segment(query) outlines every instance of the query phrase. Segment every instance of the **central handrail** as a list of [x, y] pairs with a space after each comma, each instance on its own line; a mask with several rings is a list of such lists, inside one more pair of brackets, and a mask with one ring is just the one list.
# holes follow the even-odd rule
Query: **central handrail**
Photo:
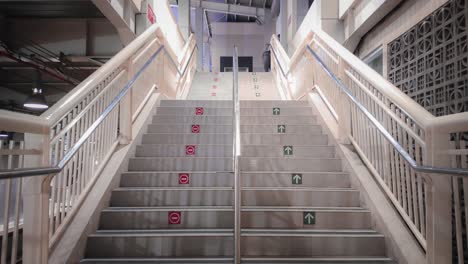
[[448, 174], [465, 177], [468, 177], [468, 170], [466, 169], [423, 166], [418, 165], [417, 163], [405, 149], [393, 137], [385, 128], [366, 108], [351, 92], [335, 75], [327, 66], [314, 50], [307, 44], [307, 49], [315, 59], [316, 59], [318, 63], [332, 79], [337, 85], [347, 96], [363, 113], [371, 122], [378, 130], [389, 142], [395, 149], [405, 160], [410, 166], [414, 170], [418, 172], [426, 173], [443, 174]]
[[105, 119], [119, 103], [132, 87], [138, 78], [155, 59], [164, 48], [162, 44], [152, 55], [142, 67], [134, 76], [131, 80], [129, 80], [122, 90], [112, 101], [93, 123], [84, 133], [83, 135], [64, 156], [57, 164], [56, 166], [48, 167], [28, 168], [0, 171], [0, 179], [18, 178], [21, 177], [37, 176], [60, 173], [67, 164], [79, 150], [80, 148], [93, 133], [97, 128]]
[[241, 154], [240, 127], [240, 108], [239, 104], [238, 83], [238, 53], [236, 45], [234, 48], [233, 65], [233, 126], [233, 160], [234, 182], [234, 215], [235, 219], [234, 224], [234, 264], [240, 264], [241, 258], [240, 251], [241, 229], [241, 180], [239, 166], [239, 158]]

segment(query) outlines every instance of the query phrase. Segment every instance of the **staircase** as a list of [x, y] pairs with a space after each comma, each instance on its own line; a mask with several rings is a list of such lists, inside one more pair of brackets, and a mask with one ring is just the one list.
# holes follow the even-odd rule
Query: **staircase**
[[[101, 212], [99, 229], [88, 238], [84, 263], [233, 263], [234, 231], [232, 156], [232, 101], [178, 101], [164, 100], [161, 105], [129, 164], [128, 172], [122, 173], [120, 187], [113, 191], [109, 207]], [[370, 212], [360, 206], [359, 192], [351, 188], [349, 176], [342, 171], [341, 162], [306, 102], [294, 101], [241, 101], [241, 129], [242, 157], [240, 165], [242, 176], [242, 237], [241, 242], [242, 263], [393, 263], [386, 255], [385, 241], [382, 235], [373, 230]]]

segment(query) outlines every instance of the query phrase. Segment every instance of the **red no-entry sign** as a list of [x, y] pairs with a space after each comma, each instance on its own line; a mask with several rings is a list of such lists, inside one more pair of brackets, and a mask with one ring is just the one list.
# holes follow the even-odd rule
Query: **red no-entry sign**
[[187, 173], [180, 173], [179, 176], [179, 184], [189, 184], [190, 179], [190, 175]]
[[191, 128], [191, 132], [194, 133], [200, 133], [200, 125], [192, 125]]
[[177, 224], [181, 224], [181, 212], [177, 211], [172, 211], [168, 213], [168, 223], [171, 225]]
[[196, 151], [196, 146], [194, 145], [187, 145], [186, 148], [186, 155], [195, 155]]
[[203, 115], [204, 113], [204, 108], [202, 107], [196, 107], [195, 112], [196, 115]]

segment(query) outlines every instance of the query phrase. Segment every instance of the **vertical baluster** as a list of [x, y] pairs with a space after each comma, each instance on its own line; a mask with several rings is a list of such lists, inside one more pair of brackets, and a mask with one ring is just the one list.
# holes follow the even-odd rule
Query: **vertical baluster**
[[[16, 183], [15, 204], [14, 215], [13, 234], [12, 245], [11, 264], [16, 264], [17, 260], [19, 235], [19, 222], [21, 206], [22, 188], [22, 178], [15, 179]], [[18, 168], [23, 168], [24, 166], [24, 155], [19, 155], [18, 158]], [[19, 148], [24, 151], [24, 142], [20, 142], [20, 144]]]
[[[11, 192], [11, 179], [6, 179], [5, 182], [5, 187], [4, 206], [4, 210], [3, 214], [4, 218], [3, 225], [2, 248], [1, 253], [1, 264], [6, 264], [7, 262], [8, 241], [9, 235], [9, 218], [11, 198], [10, 196]], [[13, 169], [13, 155], [8, 155], [7, 165], [8, 169]], [[10, 139], [9, 146], [9, 150], [13, 150], [14, 148], [14, 141]]]
[[[398, 155], [400, 163], [399, 164], [400, 181], [402, 196], [402, 205], [405, 212], [407, 212], [407, 194], [405, 180], [406, 180], [405, 173], [405, 162], [401, 155]], [[402, 128], [398, 123], [397, 128], [398, 142], [403, 145], [403, 135]], [[401, 121], [401, 112], [398, 108], [397, 113], [397, 119], [398, 117]]]

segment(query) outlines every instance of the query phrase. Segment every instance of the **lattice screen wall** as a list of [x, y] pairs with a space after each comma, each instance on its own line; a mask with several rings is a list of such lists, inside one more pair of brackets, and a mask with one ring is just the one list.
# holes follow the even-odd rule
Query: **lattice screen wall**
[[439, 116], [468, 111], [468, 33], [467, 29], [468, 9], [468, 0], [451, 0], [395, 40], [388, 44], [388, 79], [394, 84], [433, 114]]

